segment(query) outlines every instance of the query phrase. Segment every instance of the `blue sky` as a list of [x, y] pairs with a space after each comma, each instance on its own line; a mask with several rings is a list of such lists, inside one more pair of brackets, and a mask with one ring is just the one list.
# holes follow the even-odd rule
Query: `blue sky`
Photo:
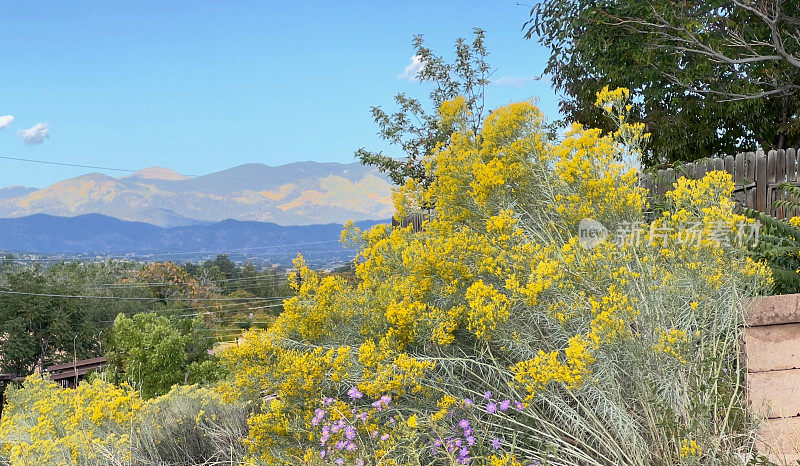
[[[543, 71], [547, 54], [535, 41], [525, 40], [521, 28], [531, 8], [513, 1], [291, 2], [241, 1], [66, 1], [4, 2], [0, 23], [4, 47], [0, 59], [0, 116], [13, 114], [14, 120], [0, 132], [0, 155], [62, 162], [139, 169], [159, 164], [187, 174], [203, 174], [254, 161], [273, 165], [306, 160], [352, 162], [355, 148], [383, 149], [368, 111], [372, 104], [391, 109], [393, 95], [400, 91], [422, 98], [427, 94], [426, 86], [400, 78], [412, 55], [411, 36], [423, 33], [430, 48], [451, 58], [456, 37], [470, 37], [473, 26], [485, 29], [495, 79], [514, 84], [491, 84], [486, 95], [489, 108], [528, 98], [539, 98], [542, 110], [551, 120], [558, 118], [556, 97], [548, 81], [529, 78]], [[0, 160], [0, 186], [19, 185], [41, 187], [91, 170]]]

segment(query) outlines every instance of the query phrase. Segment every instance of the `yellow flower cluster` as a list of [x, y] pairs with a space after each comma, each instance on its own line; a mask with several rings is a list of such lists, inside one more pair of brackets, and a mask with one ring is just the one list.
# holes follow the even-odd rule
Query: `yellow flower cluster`
[[684, 364], [686, 363], [685, 355], [689, 339], [685, 331], [673, 328], [668, 331], [660, 330], [658, 332], [658, 341], [654, 346], [655, 351], [664, 353], [673, 357]]
[[632, 219], [639, 216], [646, 203], [644, 191], [636, 185], [638, 174], [636, 168], [629, 168], [617, 158], [617, 140], [611, 135], [602, 135], [600, 130], [595, 129], [587, 130], [575, 123], [567, 132], [561, 143], [552, 149], [555, 157], [555, 173], [558, 178], [559, 184], [553, 206], [556, 212], [560, 214], [571, 230], [584, 218], [590, 217], [602, 222], [613, 222]]
[[423, 389], [420, 383], [425, 373], [435, 365], [431, 362], [418, 360], [391, 347], [388, 339], [384, 338], [376, 345], [373, 340], [368, 340], [360, 346], [358, 353], [358, 360], [362, 366], [362, 381], [359, 385], [359, 389], [369, 396], [376, 397], [383, 393], [395, 393], [399, 395], [404, 395], [409, 392], [416, 393]]
[[699, 444], [694, 440], [687, 439], [683, 438], [681, 442], [681, 457], [683, 458], [689, 456], [699, 456], [702, 454], [702, 450]]
[[492, 466], [522, 466], [522, 463], [515, 458], [512, 454], [508, 453], [501, 456], [496, 455], [492, 455], [489, 459], [489, 464]]
[[546, 353], [542, 351], [533, 359], [524, 361], [511, 366], [516, 382], [527, 394], [526, 401], [532, 400], [536, 392], [552, 382], [559, 382], [564, 384], [569, 388], [575, 388], [581, 385], [585, 378], [589, 373], [589, 366], [595, 361], [590, 349], [590, 344], [583, 336], [577, 335], [570, 338], [567, 346], [564, 350], [565, 358], [563, 362], [559, 360], [560, 351], [553, 351]]
[[488, 338], [497, 325], [506, 321], [509, 315], [509, 311], [510, 301], [506, 296], [500, 293], [493, 287], [484, 283], [479, 279], [466, 290], [466, 298], [469, 304], [468, 321], [468, 328], [479, 338]]

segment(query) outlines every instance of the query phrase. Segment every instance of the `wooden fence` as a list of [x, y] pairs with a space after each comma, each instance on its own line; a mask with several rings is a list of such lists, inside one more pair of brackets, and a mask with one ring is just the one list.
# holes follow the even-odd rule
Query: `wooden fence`
[[734, 197], [737, 202], [744, 206], [775, 215], [779, 218], [788, 218], [794, 216], [792, 212], [786, 212], [781, 209], [773, 209], [773, 203], [784, 196], [777, 188], [780, 183], [787, 182], [800, 186], [800, 162], [798, 158], [799, 152], [794, 149], [769, 150], [766, 154], [762, 151], [743, 153], [722, 158], [707, 159], [673, 168], [663, 169], [654, 174], [643, 175], [639, 183], [650, 191], [655, 198], [661, 198], [666, 191], [670, 190], [677, 178], [684, 177], [696, 179], [702, 178], [708, 171], [723, 170], [732, 175], [735, 185]]

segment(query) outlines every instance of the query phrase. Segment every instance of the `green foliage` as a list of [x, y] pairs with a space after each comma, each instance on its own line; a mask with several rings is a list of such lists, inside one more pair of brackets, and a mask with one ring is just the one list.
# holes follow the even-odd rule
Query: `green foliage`
[[202, 319], [172, 321], [166, 317], [149, 313], [137, 314], [130, 318], [120, 314], [115, 320], [108, 343], [107, 356], [115, 370], [125, 371], [127, 382], [141, 391], [143, 397], [150, 398], [167, 393], [172, 386], [179, 384], [207, 382], [217, 380], [221, 374], [219, 368], [208, 352], [214, 342], [201, 332], [204, 326]]
[[[769, 8], [777, 2], [762, 2], [751, 12], [730, 1], [694, 2], [612, 0], [604, 2], [585, 0], [546, 0], [532, 7], [526, 38], [534, 37], [551, 51], [545, 71], [563, 96], [560, 106], [566, 120], [610, 130], [609, 124], [595, 106], [595, 93], [605, 86], [628, 88], [640, 98], [633, 102], [632, 119], [643, 122], [652, 135], [644, 163], [648, 165], [691, 160], [752, 149], [756, 146], [775, 148], [797, 146], [800, 142], [797, 114], [800, 102], [797, 96], [800, 68], [781, 58], [764, 58], [778, 54], [769, 46], [772, 41], [770, 27], [754, 12], [760, 8]], [[785, 15], [799, 12], [798, 1], [784, 2], [784, 16], [779, 20], [777, 33], [786, 39], [785, 46], [796, 57], [800, 44], [789, 39], [792, 32], [797, 33], [797, 18], [790, 22]], [[761, 45], [749, 48], [737, 45], [739, 36], [748, 44], [762, 41]]]
[[[97, 330], [91, 315], [91, 309], [79, 300], [54, 296], [44, 296], [20, 294], [4, 294], [0, 300], [0, 371], [25, 375], [32, 372], [37, 367], [41, 369], [51, 364], [94, 355], [98, 345]], [[46, 270], [37, 267], [22, 269], [7, 273], [3, 278], [2, 289], [22, 293], [61, 295], [81, 294], [84, 288], [65, 280], [56, 280], [58, 270]]]
[[[355, 154], [362, 164], [375, 166], [387, 174], [395, 184], [403, 185], [407, 179], [414, 179], [428, 185], [432, 180], [422, 163], [423, 158], [431, 154], [437, 146], [446, 145], [454, 131], [453, 126], [441, 124], [435, 111], [429, 112], [420, 100], [398, 93], [394, 98], [398, 108], [395, 113], [389, 114], [379, 106], [371, 108], [372, 117], [379, 128], [379, 137], [402, 150], [404, 159], [397, 158], [360, 148]], [[429, 94], [430, 108], [438, 109], [442, 103], [458, 96], [465, 97], [470, 114], [468, 124], [473, 135], [477, 136], [482, 125], [484, 116], [484, 91], [489, 79], [491, 69], [486, 59], [488, 53], [484, 45], [485, 32], [475, 27], [472, 44], [461, 38], [457, 39], [455, 46], [456, 59], [452, 64], [425, 46], [421, 34], [413, 38], [414, 54], [423, 66], [414, 78], [420, 82], [433, 84], [433, 89]]]
[[247, 404], [239, 403], [224, 403], [212, 389], [192, 385], [176, 387], [163, 396], [150, 400], [145, 415], [141, 417], [140, 427], [133, 441], [134, 456], [140, 464], [242, 464], [247, 450], [242, 441], [248, 434], [247, 418], [250, 411]]
[[[779, 219], [769, 214], [745, 207], [744, 214], [760, 222], [761, 226], [761, 233], [757, 242], [752, 245], [751, 252], [755, 259], [765, 261], [770, 266], [774, 281], [774, 292], [777, 294], [796, 293], [800, 292], [800, 228], [797, 227], [797, 223]], [[773, 204], [775, 209], [783, 209], [788, 212], [800, 213], [800, 188], [783, 182], [778, 188], [786, 195], [784, 199], [777, 201]]]

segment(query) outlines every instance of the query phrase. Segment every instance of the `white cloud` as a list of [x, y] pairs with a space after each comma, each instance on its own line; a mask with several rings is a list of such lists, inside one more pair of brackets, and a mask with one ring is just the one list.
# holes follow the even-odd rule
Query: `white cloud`
[[415, 55], [410, 58], [410, 64], [406, 66], [402, 74], [398, 75], [398, 79], [403, 79], [411, 81], [416, 81], [418, 73], [424, 69], [425, 64], [422, 60], [420, 56]]
[[14, 120], [14, 116], [12, 115], [7, 115], [3, 116], [0, 116], [0, 130], [1, 130], [9, 126]]
[[26, 145], [40, 144], [43, 143], [46, 138], [49, 138], [49, 131], [47, 123], [37, 123], [37, 124], [28, 129], [19, 130], [18, 134]]
[[521, 77], [513, 76], [503, 76], [497, 79], [492, 81], [492, 84], [515, 87], [517, 88], [522, 87], [531, 82], [540, 80], [543, 77], [534, 75]]

